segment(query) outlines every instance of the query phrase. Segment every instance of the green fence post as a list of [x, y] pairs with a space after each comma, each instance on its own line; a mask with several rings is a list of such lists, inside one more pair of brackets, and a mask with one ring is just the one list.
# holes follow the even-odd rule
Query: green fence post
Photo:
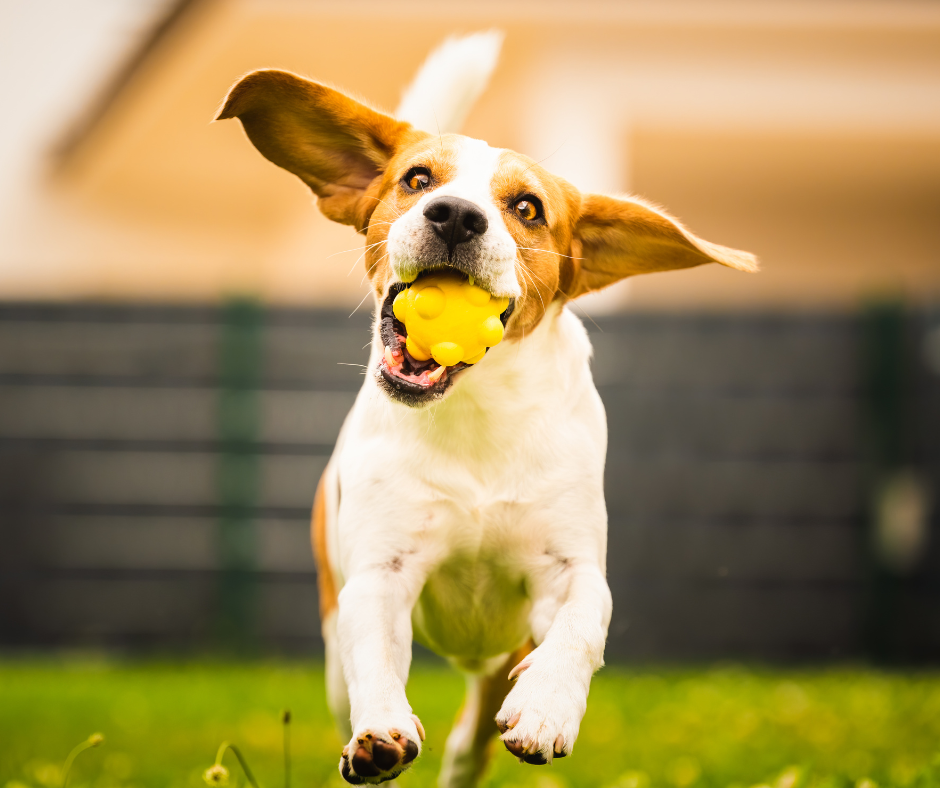
[[877, 662], [891, 661], [896, 658], [896, 622], [902, 580], [884, 562], [877, 549], [878, 509], [879, 497], [884, 485], [904, 464], [907, 458], [906, 433], [907, 362], [905, 337], [906, 317], [903, 305], [899, 300], [870, 303], [863, 311], [861, 323], [860, 368], [863, 425], [862, 430], [864, 463], [863, 482], [865, 525], [863, 530], [865, 577], [862, 623], [863, 648], [868, 656]]
[[219, 386], [217, 404], [217, 424], [219, 443], [217, 486], [220, 515], [218, 533], [219, 568], [217, 633], [221, 646], [242, 652], [252, 646], [256, 632], [256, 602], [257, 598], [255, 513], [260, 493], [260, 466], [257, 447], [260, 429], [259, 385], [261, 376], [263, 315], [259, 304], [248, 300], [235, 300], [223, 305], [219, 357]]

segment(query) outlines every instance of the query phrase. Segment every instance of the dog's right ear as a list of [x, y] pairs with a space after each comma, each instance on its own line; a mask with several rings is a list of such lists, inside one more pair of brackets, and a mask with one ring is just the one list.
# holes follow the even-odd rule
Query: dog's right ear
[[239, 117], [251, 142], [270, 161], [300, 177], [318, 196], [320, 209], [329, 219], [354, 226], [363, 233], [378, 199], [365, 194], [370, 186], [382, 173], [388, 161], [399, 147], [427, 136], [408, 124], [370, 108], [338, 91], [286, 71], [265, 69], [250, 73], [233, 86], [226, 98], [216, 120]]

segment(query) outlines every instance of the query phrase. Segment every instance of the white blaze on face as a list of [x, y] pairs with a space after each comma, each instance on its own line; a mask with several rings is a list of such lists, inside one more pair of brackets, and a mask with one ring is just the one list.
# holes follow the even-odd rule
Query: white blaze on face
[[388, 234], [387, 247], [392, 270], [398, 280], [407, 281], [413, 278], [416, 269], [425, 268], [420, 251], [425, 245], [428, 233], [433, 234], [434, 230], [424, 216], [425, 206], [437, 197], [448, 196], [458, 197], [472, 202], [484, 212], [488, 223], [487, 231], [476, 241], [479, 251], [477, 262], [481, 286], [499, 296], [519, 297], [521, 293], [515, 274], [516, 244], [506, 227], [501, 208], [494, 203], [492, 184], [503, 150], [494, 148], [481, 141], [461, 136], [456, 145], [456, 177], [426, 193], [404, 214], [393, 223]]

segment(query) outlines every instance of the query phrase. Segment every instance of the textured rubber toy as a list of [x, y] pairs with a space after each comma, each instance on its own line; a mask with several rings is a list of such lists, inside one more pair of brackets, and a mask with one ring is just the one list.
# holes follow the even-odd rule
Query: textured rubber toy
[[406, 345], [408, 351], [415, 359], [424, 360], [431, 358], [444, 367], [461, 363], [474, 364], [481, 360], [487, 349], [499, 343], [503, 337], [503, 326], [499, 316], [508, 307], [509, 299], [493, 297], [485, 290], [473, 284], [458, 272], [442, 271], [426, 275], [398, 295], [393, 302], [394, 316], [404, 324], [407, 332]]

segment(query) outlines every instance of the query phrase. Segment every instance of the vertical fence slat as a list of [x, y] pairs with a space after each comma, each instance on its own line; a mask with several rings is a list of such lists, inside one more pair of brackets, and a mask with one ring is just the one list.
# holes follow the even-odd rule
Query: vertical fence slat
[[218, 454], [218, 488], [220, 512], [219, 543], [218, 633], [223, 644], [242, 650], [254, 643], [257, 630], [256, 614], [258, 586], [254, 572], [256, 568], [257, 540], [254, 512], [260, 496], [260, 459], [255, 445], [261, 431], [259, 390], [262, 366], [262, 311], [256, 303], [244, 299], [227, 304], [222, 311], [219, 371], [218, 412], [218, 434], [221, 449]]

